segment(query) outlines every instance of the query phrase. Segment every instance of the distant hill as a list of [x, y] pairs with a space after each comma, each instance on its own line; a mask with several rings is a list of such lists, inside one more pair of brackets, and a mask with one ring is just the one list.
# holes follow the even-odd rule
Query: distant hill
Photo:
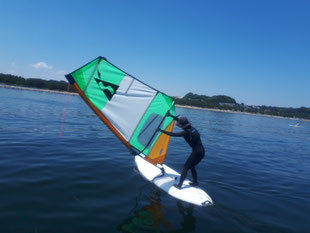
[[225, 110], [229, 110], [241, 112], [245, 112], [265, 115], [269, 115], [285, 117], [296, 118], [310, 119], [310, 108], [303, 107], [297, 108], [274, 107], [270, 106], [260, 106], [246, 105], [242, 103], [238, 104], [234, 99], [228, 96], [223, 95], [219, 95], [210, 97], [209, 96], [193, 94], [191, 92], [187, 94], [182, 98], [176, 98], [176, 104], [206, 108], [209, 108]]
[[221, 108], [224, 106], [233, 106], [237, 105], [237, 102], [232, 98], [228, 96], [222, 95], [218, 95], [210, 97], [205, 95], [200, 95], [189, 92], [190, 93], [186, 94], [183, 98], [177, 98], [176, 100], [176, 104], [184, 105], [188, 105], [192, 106], [210, 108]]

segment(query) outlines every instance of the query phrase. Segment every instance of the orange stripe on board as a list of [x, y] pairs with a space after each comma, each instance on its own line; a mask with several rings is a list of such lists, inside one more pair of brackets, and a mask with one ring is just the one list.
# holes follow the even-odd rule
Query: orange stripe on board
[[[147, 158], [146, 156], [145, 159], [147, 160], [146, 158], [150, 159], [153, 161], [155, 161], [160, 164], [163, 164], [166, 154], [170, 138], [170, 136], [166, 134], [162, 133], [154, 145]], [[165, 130], [166, 131], [171, 132], [173, 128], [174, 124], [174, 121], [172, 121]]]
[[129, 150], [131, 147], [131, 146], [126, 140], [115, 128], [109, 121], [95, 105], [91, 102], [90, 101], [82, 91], [77, 84], [78, 83], [74, 83], [73, 85], [75, 89], [79, 94], [82, 98], [89, 106], [95, 113], [105, 124], [123, 143]]

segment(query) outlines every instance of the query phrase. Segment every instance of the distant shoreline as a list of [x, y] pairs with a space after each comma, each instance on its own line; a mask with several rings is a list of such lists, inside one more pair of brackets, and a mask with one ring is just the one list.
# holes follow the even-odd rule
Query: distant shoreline
[[[310, 122], [310, 120], [307, 119], [297, 118], [284, 117], [280, 116], [268, 115], [252, 113], [235, 111], [229, 110], [225, 110], [209, 108], [205, 108], [192, 106], [184, 105], [176, 105], [178, 104], [174, 105], [177, 107], [184, 108], [202, 110], [217, 112], [220, 112], [237, 114], [241, 114], [259, 116], [270, 117], [274, 118], [283, 119], [288, 119], [298, 121], [305, 121]], [[61, 94], [78, 95], [78, 93], [68, 92], [64, 91], [60, 91], [45, 89], [33, 88], [17, 86], [8, 85], [4, 84], [0, 84], [0, 88], [8, 88], [12, 89], [25, 90], [43, 92], [50, 93]]]
[[209, 111], [220, 112], [236, 114], [243, 114], [248, 115], [259, 116], [275, 118], [282, 119], [286, 119], [298, 121], [303, 121], [310, 122], [310, 120], [301, 118], [295, 118], [279, 116], [269, 115], [253, 113], [246, 112], [242, 112], [229, 110], [225, 110], [209, 108], [205, 108], [193, 106], [183, 105], [176, 105], [178, 104], [174, 105], [177, 107], [184, 108], [192, 109], [203, 110]]
[[78, 93], [63, 91], [52, 90], [46, 89], [33, 88], [27, 87], [16, 86], [3, 84], [0, 84], [0, 87], [5, 88], [15, 89], [22, 90], [36, 91], [41, 92], [54, 93], [61, 94], [78, 95]]

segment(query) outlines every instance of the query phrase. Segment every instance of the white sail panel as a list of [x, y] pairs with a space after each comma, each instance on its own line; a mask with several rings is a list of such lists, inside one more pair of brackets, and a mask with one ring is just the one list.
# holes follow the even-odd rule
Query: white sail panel
[[134, 79], [129, 76], [125, 76], [121, 82], [118, 89], [113, 97], [113, 101], [109, 101], [101, 111], [109, 120], [112, 124], [122, 135], [128, 142], [130, 138], [143, 115], [155, 96], [157, 92], [140, 82]]

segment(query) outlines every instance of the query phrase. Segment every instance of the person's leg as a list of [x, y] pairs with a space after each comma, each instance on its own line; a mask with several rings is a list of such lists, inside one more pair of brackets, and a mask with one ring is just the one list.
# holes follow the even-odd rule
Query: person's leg
[[197, 172], [195, 168], [196, 165], [201, 161], [204, 156], [204, 154], [205, 154], [203, 149], [198, 149], [200, 150], [197, 150], [192, 153], [193, 155], [193, 159], [191, 161], [191, 166], [190, 168], [192, 173], [193, 181], [193, 182], [189, 183], [193, 186], [198, 186], [198, 177]]
[[182, 172], [181, 175], [179, 183], [177, 186], [178, 188], [182, 188], [181, 187], [184, 181], [187, 176], [188, 170], [189, 169], [187, 165], [185, 164]]
[[192, 165], [194, 161], [194, 153], [191, 153], [191, 154], [188, 158], [185, 164], [184, 165], [181, 175], [180, 180], [178, 185], [174, 185], [176, 186], [174, 187], [181, 188], [182, 185], [184, 181], [187, 176], [188, 171]]
[[195, 169], [195, 167], [194, 165], [191, 169], [193, 180], [193, 182], [189, 184], [191, 184], [193, 186], [197, 186], [198, 184], [198, 177], [197, 173]]
[[188, 159], [187, 160], [184, 166], [179, 183], [178, 185], [174, 185], [178, 188], [182, 188], [181, 187], [184, 181], [187, 176], [188, 171], [190, 168], [193, 176], [193, 181], [195, 181], [191, 184], [196, 185], [198, 185], [198, 177], [195, 167], [201, 160], [204, 156], [204, 150], [199, 148], [198, 149], [198, 150], [192, 152]]

